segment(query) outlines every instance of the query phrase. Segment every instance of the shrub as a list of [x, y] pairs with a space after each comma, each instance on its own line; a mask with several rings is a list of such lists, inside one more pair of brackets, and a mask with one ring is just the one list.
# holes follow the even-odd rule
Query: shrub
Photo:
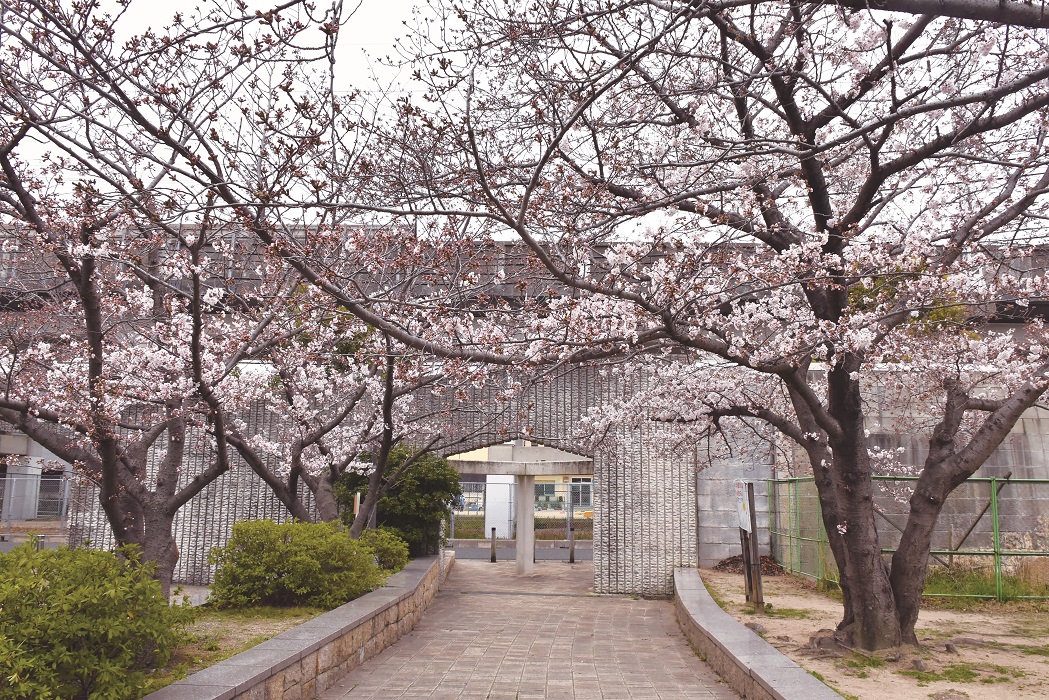
[[407, 565], [409, 557], [408, 544], [393, 528], [381, 527], [376, 529], [367, 529], [362, 532], [359, 541], [369, 547], [374, 553], [376, 561], [382, 569], [395, 572], [401, 570]]
[[[409, 466], [394, 485], [379, 500], [376, 510], [376, 524], [395, 529], [407, 543], [412, 556], [435, 555], [441, 545], [440, 524], [448, 517], [452, 506], [462, 495], [459, 472], [444, 459], [432, 453], [425, 453]], [[353, 502], [353, 493], [367, 491], [367, 476], [347, 471], [341, 476], [336, 488], [336, 497], [345, 509]], [[399, 445], [391, 452], [386, 469], [388, 473], [394, 473], [413, 452], [413, 448]], [[351, 523], [353, 515], [351, 511], [343, 517]]]
[[140, 697], [150, 689], [149, 671], [167, 662], [181, 638], [180, 627], [193, 615], [189, 607], [170, 607], [150, 565], [141, 563], [136, 549], [121, 549], [122, 556], [109, 552], [64, 548], [38, 552], [28, 543], [0, 556], [0, 698], [6, 700], [61, 698], [119, 699]]
[[281, 606], [306, 605], [331, 609], [368, 592], [383, 584], [383, 574], [375, 563], [372, 550], [360, 542], [351, 540], [343, 528], [335, 523], [284, 523], [263, 520], [235, 522], [229, 542], [223, 547], [213, 549], [208, 559], [218, 567], [208, 600], [221, 607], [238, 607], [250, 605], [270, 605]]

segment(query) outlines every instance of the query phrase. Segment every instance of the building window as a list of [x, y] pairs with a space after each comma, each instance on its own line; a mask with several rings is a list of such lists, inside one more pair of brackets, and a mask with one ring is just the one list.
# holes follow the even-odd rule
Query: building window
[[570, 484], [571, 494], [571, 502], [574, 507], [591, 507], [592, 503], [592, 479], [588, 477], [573, 477]]

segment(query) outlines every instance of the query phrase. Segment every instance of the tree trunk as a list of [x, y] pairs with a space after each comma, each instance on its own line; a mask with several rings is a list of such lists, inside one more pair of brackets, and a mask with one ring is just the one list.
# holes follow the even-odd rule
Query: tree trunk
[[140, 549], [141, 561], [155, 563], [157, 568], [155, 576], [160, 583], [165, 596], [170, 592], [174, 569], [179, 557], [179, 553], [173, 533], [173, 517], [164, 514], [163, 509], [151, 503], [143, 504], [125, 492], [107, 502], [103, 499], [103, 508], [114, 534], [118, 546], [133, 545]]
[[837, 626], [838, 630], [851, 629], [855, 621], [848, 570], [840, 564], [846, 560], [844, 539], [836, 536], [838, 532], [838, 526], [841, 522], [838, 516], [838, 505], [836, 499], [836, 490], [829, 455], [825, 459], [821, 458], [813, 463], [814, 479], [819, 496], [822, 519], [833, 559], [838, 566], [839, 585], [841, 589], [844, 609], [842, 619]]
[[340, 516], [339, 505], [335, 498], [333, 481], [331, 476], [326, 473], [306, 481], [313, 492], [318, 513], [320, 520], [325, 522], [338, 520]]
[[919, 612], [921, 599], [927, 572], [932, 536], [943, 502], [921, 487], [920, 482], [910, 500], [910, 513], [898, 547], [892, 558], [891, 581], [899, 615], [902, 639], [905, 643], [918, 644], [914, 630]]
[[174, 569], [180, 555], [173, 532], [173, 517], [165, 515], [156, 507], [147, 509], [145, 528], [142, 541], [138, 544], [142, 547], [143, 561], [152, 562], [157, 566], [155, 576], [160, 583], [165, 597], [170, 594]]
[[355, 539], [359, 537], [363, 531], [367, 526], [381, 496], [380, 490], [381, 482], [381, 475], [377, 469], [369, 475], [369, 486], [368, 491], [360, 506], [359, 512], [350, 529], [350, 536]]
[[827, 532], [829, 539], [839, 538], [845, 545], [839, 549], [832, 547], [839, 569], [848, 585], [847, 592], [853, 620], [842, 629], [851, 644], [868, 651], [897, 646], [901, 643], [901, 632], [894, 595], [889, 578], [889, 573], [882, 556], [875, 520], [872, 475], [867, 447], [861, 396], [858, 381], [843, 362], [828, 373], [828, 409], [841, 428], [831, 439], [833, 479], [829, 479], [838, 520], [835, 530]]

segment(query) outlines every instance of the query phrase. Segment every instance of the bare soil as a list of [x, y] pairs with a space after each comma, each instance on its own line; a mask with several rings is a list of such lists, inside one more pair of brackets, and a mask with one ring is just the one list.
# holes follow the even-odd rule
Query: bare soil
[[964, 609], [950, 609], [931, 603], [920, 615], [916, 631], [921, 645], [869, 656], [836, 645], [829, 636], [841, 617], [841, 601], [817, 590], [813, 582], [794, 576], [763, 576], [764, 601], [772, 606], [768, 613], [755, 613], [745, 601], [743, 575], [701, 568], [700, 573], [709, 590], [730, 614], [756, 630], [779, 650], [846, 697], [867, 700], [930, 698], [937, 700], [1049, 699], [1049, 605], [1045, 602], [973, 602]]

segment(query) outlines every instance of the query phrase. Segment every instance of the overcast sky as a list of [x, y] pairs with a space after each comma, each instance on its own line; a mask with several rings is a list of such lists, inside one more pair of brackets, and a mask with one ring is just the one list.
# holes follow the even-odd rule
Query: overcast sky
[[[387, 76], [390, 81], [397, 79], [378, 64], [384, 57], [395, 55], [395, 40], [406, 35], [409, 29], [403, 22], [412, 23], [412, 9], [419, 4], [425, 11], [425, 4], [414, 0], [361, 0], [359, 7], [347, 21], [339, 39], [339, 54], [337, 60], [345, 65], [337, 66], [340, 75], [348, 78], [359, 87], [363, 87], [370, 66], [379, 76]], [[354, 5], [348, 0], [343, 8], [350, 10]]]
[[[381, 66], [382, 58], [395, 55], [395, 40], [409, 33], [405, 22], [412, 24], [412, 9], [417, 6], [426, 11], [426, 0], [344, 0], [344, 16], [348, 16], [341, 33], [337, 61], [337, 71], [349, 86], [364, 88], [371, 85], [370, 75], [373, 71], [385, 82], [397, 83], [397, 76]], [[167, 0], [167, 2], [133, 2], [120, 24], [129, 33], [141, 31], [148, 26], [158, 28], [166, 26], [177, 11], [190, 12], [196, 6], [207, 5], [209, 0]], [[249, 7], [265, 9], [277, 4], [277, 0], [248, 0]], [[317, 0], [318, 10], [327, 4], [327, 0]]]

